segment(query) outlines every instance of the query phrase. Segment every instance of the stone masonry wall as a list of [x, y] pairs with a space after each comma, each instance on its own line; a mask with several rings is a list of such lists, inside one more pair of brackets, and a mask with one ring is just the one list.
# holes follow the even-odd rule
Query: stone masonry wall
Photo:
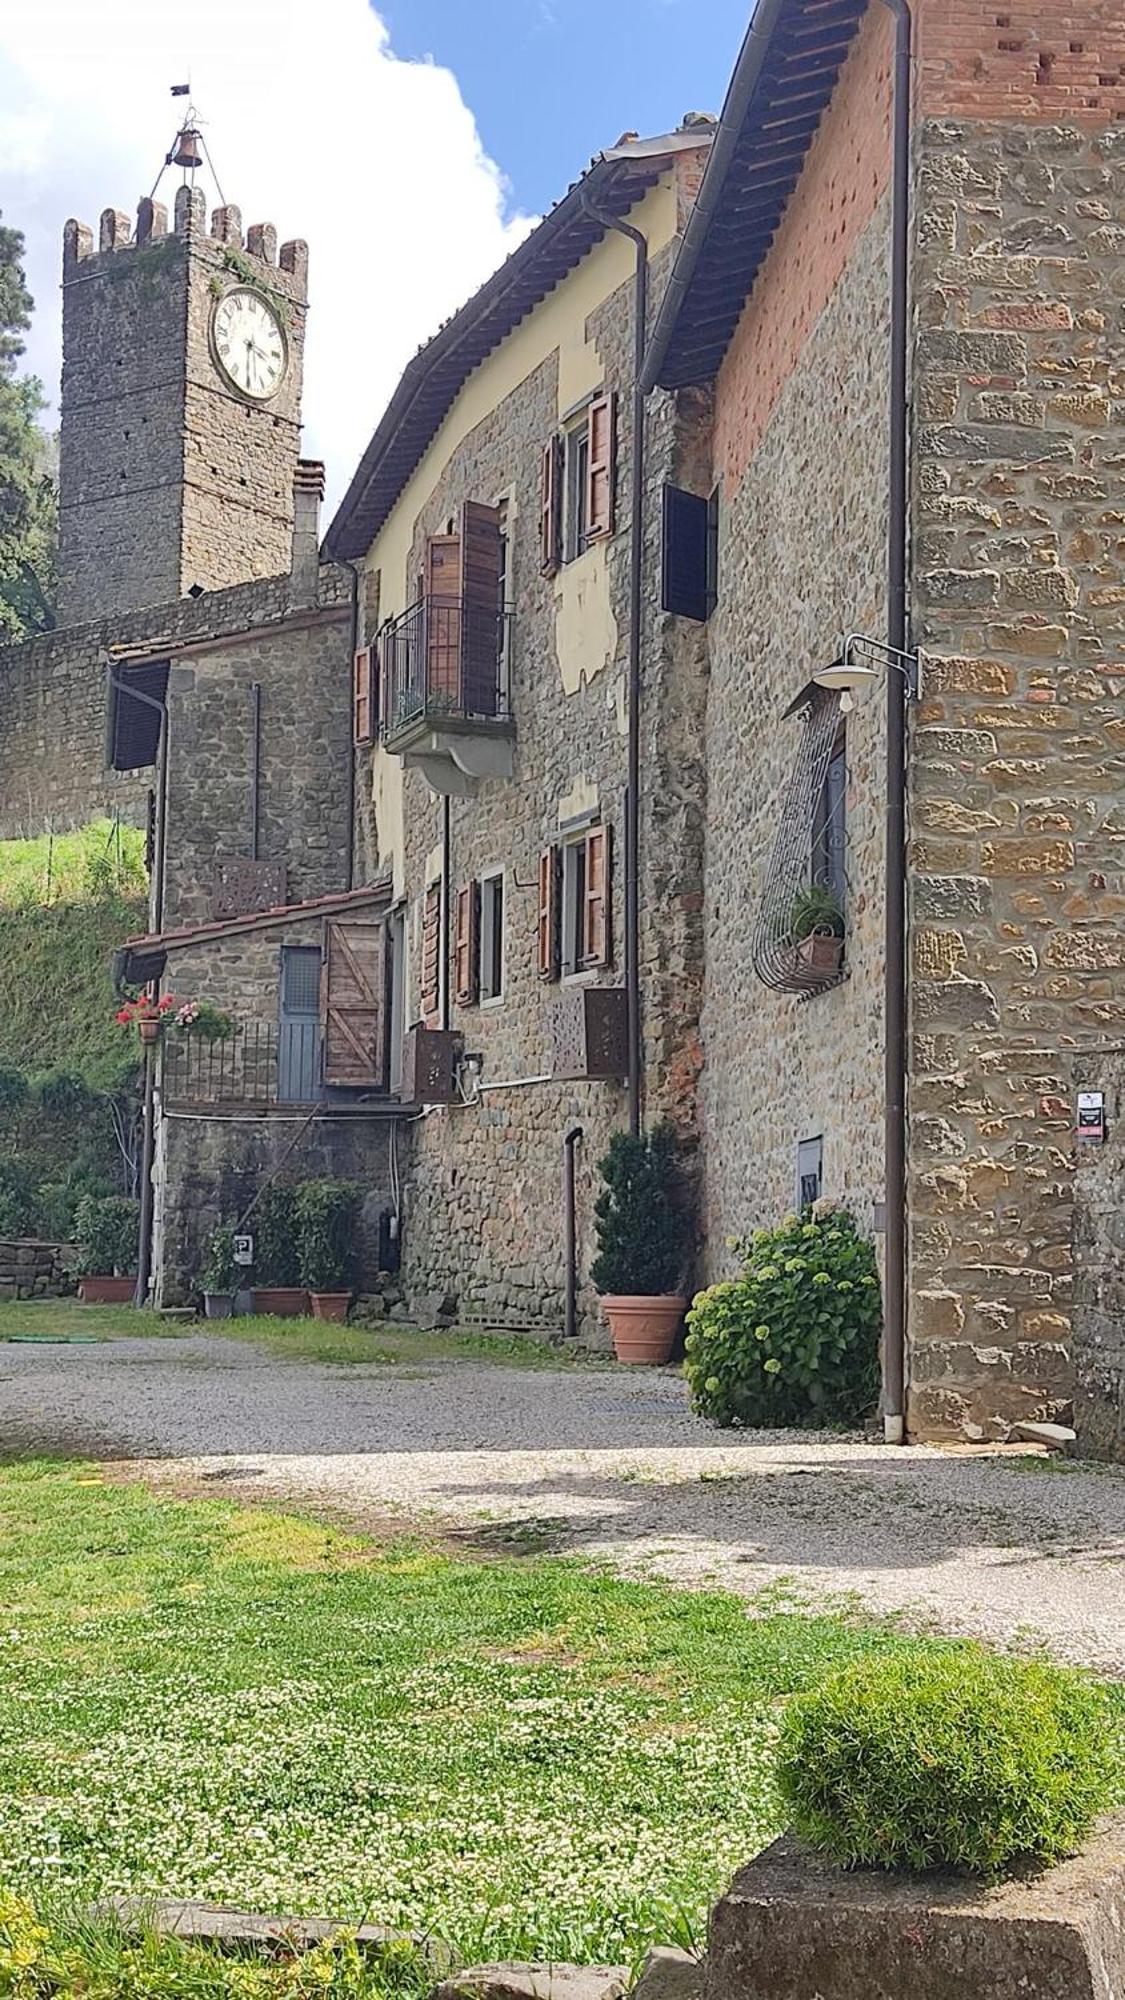
[[[117, 774], [105, 768], [106, 662], [109, 647], [124, 648], [136, 656], [149, 646], [154, 659], [258, 627], [280, 625], [293, 607], [288, 573], [260, 581], [58, 630], [0, 652], [0, 839], [80, 825], [99, 813], [119, 813], [133, 824], [143, 824], [153, 770]], [[319, 575], [319, 603], [345, 608], [351, 603], [347, 572], [324, 566]]]
[[[619, 390], [615, 531], [608, 548], [609, 592], [619, 635], [618, 654], [606, 665], [597, 659], [575, 692], [565, 692], [555, 659], [556, 585], [540, 575], [538, 509], [541, 451], [559, 421], [554, 357], [533, 372], [457, 450], [416, 527], [416, 552], [465, 499], [509, 494], [515, 772], [511, 782], [491, 781], [452, 808], [452, 889], [503, 865], [506, 900], [505, 990], [501, 1004], [453, 1009], [453, 1025], [483, 1058], [482, 1081], [542, 1077], [553, 1065], [553, 1017], [562, 989], [539, 980], [536, 961], [537, 871], [541, 849], [558, 837], [564, 809], [595, 807], [613, 834], [612, 965], [578, 980], [616, 986], [623, 984], [625, 723], [632, 287], [626, 284], [592, 315], [586, 330], [604, 363], [604, 381]], [[563, 1314], [562, 1139], [572, 1124], [584, 1128], [578, 1155], [580, 1310], [584, 1338], [604, 1339], [587, 1274], [592, 1256], [596, 1162], [625, 1117], [625, 1093], [618, 1083], [541, 1083], [486, 1095], [478, 1106], [437, 1110], [414, 1126], [403, 1238], [403, 1280], [414, 1301], [453, 1297], [463, 1315], [559, 1330]], [[701, 414], [690, 402], [683, 419], [672, 397], [659, 397], [649, 413], [641, 871], [645, 1115], [652, 1120], [670, 1111], [689, 1140], [695, 1135], [702, 892], [702, 646], [698, 629], [657, 610], [659, 491], [664, 478], [701, 476], [692, 456]], [[418, 911], [430, 856], [441, 836], [441, 807], [417, 772], [405, 773], [406, 879], [411, 908], [412, 968], [407, 1018], [417, 1015]], [[657, 298], [670, 259], [653, 259]]]
[[888, 14], [877, 6], [857, 39], [795, 195], [728, 351], [716, 388], [715, 472], [722, 480], [718, 602], [710, 622], [710, 681], [707, 716], [706, 963], [703, 1100], [708, 1280], [731, 1273], [734, 1240], [780, 1219], [796, 1203], [798, 1142], [822, 1138], [824, 1193], [847, 1202], [869, 1230], [883, 1193], [882, 1054], [884, 732], [881, 689], [861, 695], [846, 720], [847, 978], [807, 999], [772, 991], [755, 978], [750, 944], [778, 824], [778, 806], [798, 754], [803, 719], [782, 720], [789, 704], [850, 631], [885, 634], [887, 391], [889, 253]]
[[[1010, 124], [928, 117], [917, 135], [917, 170], [922, 209], [915, 264], [914, 600], [924, 660], [923, 698], [915, 714], [910, 781], [912, 959], [911, 1130], [911, 1427], [927, 1434], [998, 1434], [1020, 1416], [1067, 1416], [1072, 1397], [1072, 1225], [1075, 1191], [1070, 1068], [1075, 1055], [1120, 1039], [1125, 1015], [1122, 791], [1125, 786], [1125, 515], [1120, 498], [1125, 361], [1120, 294], [1125, 207], [1125, 132], [1073, 99], [1084, 126], [1032, 117], [1013, 84]], [[1072, 45], [1109, 25], [1108, 9], [1071, 9]], [[1060, 31], [1045, 15], [1039, 31], [1021, 9], [1018, 29], [1045, 53]], [[972, 10], [980, 35], [997, 35], [983, 8]], [[983, 56], [976, 75], [982, 90], [996, 81]], [[941, 78], [925, 70], [931, 108]]]
[[68, 1272], [75, 1256], [70, 1247], [29, 1239], [0, 1241], [0, 1300], [62, 1297], [72, 1292], [75, 1286]]

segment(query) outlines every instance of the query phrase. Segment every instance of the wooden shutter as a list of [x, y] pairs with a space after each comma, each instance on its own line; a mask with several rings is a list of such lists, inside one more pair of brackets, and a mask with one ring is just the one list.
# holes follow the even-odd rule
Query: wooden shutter
[[425, 635], [427, 672], [426, 705], [441, 711], [458, 711], [461, 706], [461, 622], [462, 552], [459, 535], [430, 536], [426, 545], [425, 574]]
[[542, 456], [541, 511], [541, 568], [544, 575], [552, 575], [559, 566], [561, 550], [562, 488], [562, 439], [556, 433], [544, 448]]
[[708, 615], [708, 501], [673, 485], [665, 484], [663, 491], [662, 518], [662, 573], [661, 606], [667, 612], [704, 622]]
[[324, 1041], [324, 1083], [337, 1087], [386, 1087], [386, 929], [382, 923], [363, 923], [350, 920], [330, 920], [325, 924], [321, 984], [321, 1011]]
[[560, 967], [560, 850], [554, 845], [541, 852], [539, 867], [538, 952], [538, 974], [541, 979], [548, 980], [558, 979]]
[[440, 1009], [442, 891], [440, 881], [427, 887], [423, 905], [421, 949], [420, 1010], [426, 1025], [433, 1025]]
[[468, 713], [492, 718], [497, 714], [501, 647], [501, 583], [502, 561], [500, 508], [473, 501], [464, 502], [461, 516], [462, 614], [462, 682], [464, 710]]
[[475, 1006], [479, 998], [480, 938], [480, 905], [479, 884], [473, 883], [459, 889], [455, 904], [454, 960], [455, 999], [459, 1006]]
[[610, 393], [598, 397], [590, 404], [588, 413], [587, 512], [586, 540], [612, 535], [613, 530], [615, 433], [615, 396]]
[[365, 647], [356, 651], [353, 657], [353, 739], [356, 745], [368, 744], [373, 738], [372, 663], [372, 649]]
[[611, 939], [610, 908], [610, 884], [611, 837], [608, 825], [590, 828], [585, 841], [585, 886], [583, 920], [583, 947], [582, 962], [584, 966], [604, 966], [609, 963]]

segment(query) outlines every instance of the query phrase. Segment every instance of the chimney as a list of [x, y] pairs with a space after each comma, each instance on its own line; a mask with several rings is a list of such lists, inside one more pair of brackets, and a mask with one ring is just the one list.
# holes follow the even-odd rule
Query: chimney
[[322, 461], [298, 460], [294, 478], [293, 542], [291, 572], [291, 596], [295, 603], [314, 604], [317, 596], [319, 561], [319, 515], [325, 489], [325, 469]]

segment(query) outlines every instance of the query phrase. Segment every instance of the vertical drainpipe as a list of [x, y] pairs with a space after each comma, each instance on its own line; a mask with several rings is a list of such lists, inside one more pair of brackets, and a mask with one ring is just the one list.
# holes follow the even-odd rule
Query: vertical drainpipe
[[577, 1335], [577, 1236], [575, 1147], [583, 1137], [583, 1128], [578, 1124], [567, 1130], [563, 1140], [564, 1220], [565, 1299], [564, 1336], [568, 1342], [573, 1342]]
[[[906, 1273], [906, 1084], [907, 1068], [906, 875], [906, 681], [894, 668], [887, 671], [886, 904], [885, 935], [885, 1169], [886, 1185], [884, 1383], [884, 1437], [889, 1444], [905, 1443]], [[888, 473], [888, 639], [899, 660], [909, 649], [907, 602], [909, 251], [912, 53], [912, 17], [908, 0], [883, 0], [895, 16], [893, 118], [890, 421]]]
[[361, 581], [361, 568], [354, 562], [347, 563], [351, 579], [351, 652], [348, 665], [348, 682], [347, 686], [348, 716], [347, 740], [349, 748], [346, 766], [346, 808], [347, 820], [345, 853], [344, 888], [349, 891], [354, 887], [355, 859], [356, 758], [357, 752], [354, 740], [354, 721], [352, 709], [354, 660], [361, 643], [362, 622], [360, 597]]
[[442, 798], [442, 867], [440, 904], [441, 924], [441, 946], [439, 958], [440, 978], [440, 1022], [443, 1029], [447, 1030], [451, 1027], [450, 934], [452, 904], [450, 880], [451, 862], [451, 797], [445, 793]]
[[646, 348], [648, 245], [642, 232], [616, 215], [598, 208], [587, 198], [585, 208], [601, 224], [632, 241], [636, 254], [634, 310], [634, 359], [632, 393], [632, 457], [630, 547], [630, 591], [627, 722], [627, 782], [625, 804], [625, 938], [627, 1017], [627, 1079], [629, 1131], [640, 1134], [642, 1090], [639, 882], [639, 815], [645, 464], [645, 390], [641, 382]]
[[251, 770], [250, 859], [255, 862], [259, 860], [260, 850], [261, 741], [262, 684], [256, 681], [251, 684]]

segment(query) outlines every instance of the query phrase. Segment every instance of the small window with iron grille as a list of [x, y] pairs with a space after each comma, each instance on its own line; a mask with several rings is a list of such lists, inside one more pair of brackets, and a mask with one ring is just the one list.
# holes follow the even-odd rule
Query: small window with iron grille
[[818, 1136], [799, 1142], [797, 1150], [797, 1208], [800, 1213], [810, 1207], [820, 1198], [822, 1191], [823, 1157], [823, 1139]]

